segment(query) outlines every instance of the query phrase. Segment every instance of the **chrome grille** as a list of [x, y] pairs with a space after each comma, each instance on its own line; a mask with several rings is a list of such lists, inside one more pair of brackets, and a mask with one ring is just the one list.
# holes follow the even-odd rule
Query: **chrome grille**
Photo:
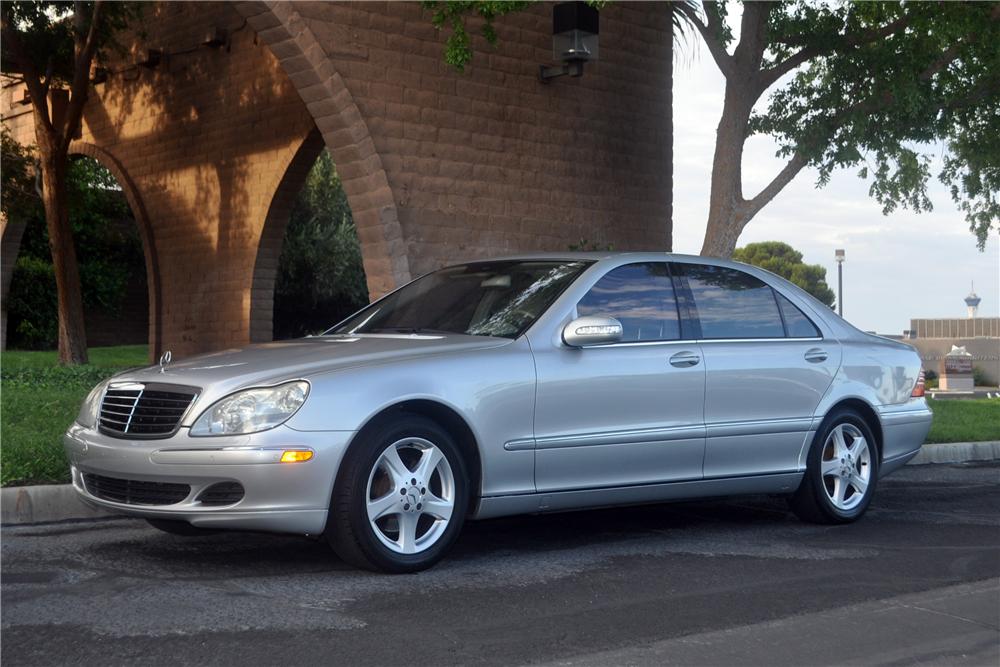
[[112, 383], [106, 391], [102, 401], [99, 420], [101, 432], [117, 437], [142, 438], [167, 438], [176, 431], [183, 417], [198, 393], [197, 388], [175, 385], [132, 383]]
[[82, 474], [87, 491], [95, 497], [119, 503], [133, 505], [171, 505], [181, 502], [186, 499], [190, 492], [189, 484], [153, 482], [110, 477], [89, 473]]

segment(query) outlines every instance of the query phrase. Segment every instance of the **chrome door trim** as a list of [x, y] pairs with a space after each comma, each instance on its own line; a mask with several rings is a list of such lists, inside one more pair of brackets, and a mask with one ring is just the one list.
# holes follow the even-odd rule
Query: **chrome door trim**
[[519, 451], [534, 450], [536, 447], [535, 438], [525, 438], [523, 439], [516, 439], [504, 443], [503, 448], [508, 451]]
[[766, 435], [772, 433], [785, 433], [804, 432], [810, 430], [814, 420], [813, 416], [808, 417], [745, 421], [739, 422], [719, 422], [706, 424], [706, 438], [739, 436]]
[[634, 444], [704, 438], [706, 429], [701, 424], [675, 427], [636, 429], [612, 432], [597, 432], [561, 435], [535, 439], [535, 450], [564, 448], [624, 444]]

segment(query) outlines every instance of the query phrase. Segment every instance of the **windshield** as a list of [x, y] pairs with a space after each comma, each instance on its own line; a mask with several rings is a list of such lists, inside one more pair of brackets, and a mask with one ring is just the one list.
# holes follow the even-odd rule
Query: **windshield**
[[511, 260], [473, 263], [446, 268], [420, 278], [364, 309], [325, 334], [390, 333], [450, 333], [515, 338], [531, 325], [566, 287], [578, 276], [588, 263], [583, 261]]

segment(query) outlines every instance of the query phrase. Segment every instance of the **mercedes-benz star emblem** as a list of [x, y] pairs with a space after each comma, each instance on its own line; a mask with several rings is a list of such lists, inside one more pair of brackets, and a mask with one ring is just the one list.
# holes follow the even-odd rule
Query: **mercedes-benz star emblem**
[[167, 350], [161, 356], [159, 360], [160, 373], [164, 373], [167, 365], [171, 362], [172, 356], [171, 351]]

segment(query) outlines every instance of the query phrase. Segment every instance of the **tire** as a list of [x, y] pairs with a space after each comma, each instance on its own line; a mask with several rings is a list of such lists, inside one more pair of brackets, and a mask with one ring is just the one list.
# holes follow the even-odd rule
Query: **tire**
[[813, 441], [807, 459], [807, 470], [800, 486], [790, 499], [791, 510], [801, 519], [808, 522], [824, 524], [843, 524], [855, 521], [865, 514], [874, 493], [879, 473], [879, 454], [874, 436], [866, 421], [852, 409], [841, 409], [828, 415]]
[[210, 529], [197, 527], [185, 521], [161, 519], [147, 519], [148, 524], [161, 531], [174, 535], [188, 537], [204, 536], [216, 534], [220, 531]]
[[442, 558], [457, 538], [464, 522], [469, 504], [469, 478], [462, 454], [451, 435], [434, 421], [419, 415], [402, 414], [362, 432], [347, 452], [334, 488], [325, 533], [327, 541], [344, 561], [360, 568], [390, 573], [410, 573], [430, 568]]

